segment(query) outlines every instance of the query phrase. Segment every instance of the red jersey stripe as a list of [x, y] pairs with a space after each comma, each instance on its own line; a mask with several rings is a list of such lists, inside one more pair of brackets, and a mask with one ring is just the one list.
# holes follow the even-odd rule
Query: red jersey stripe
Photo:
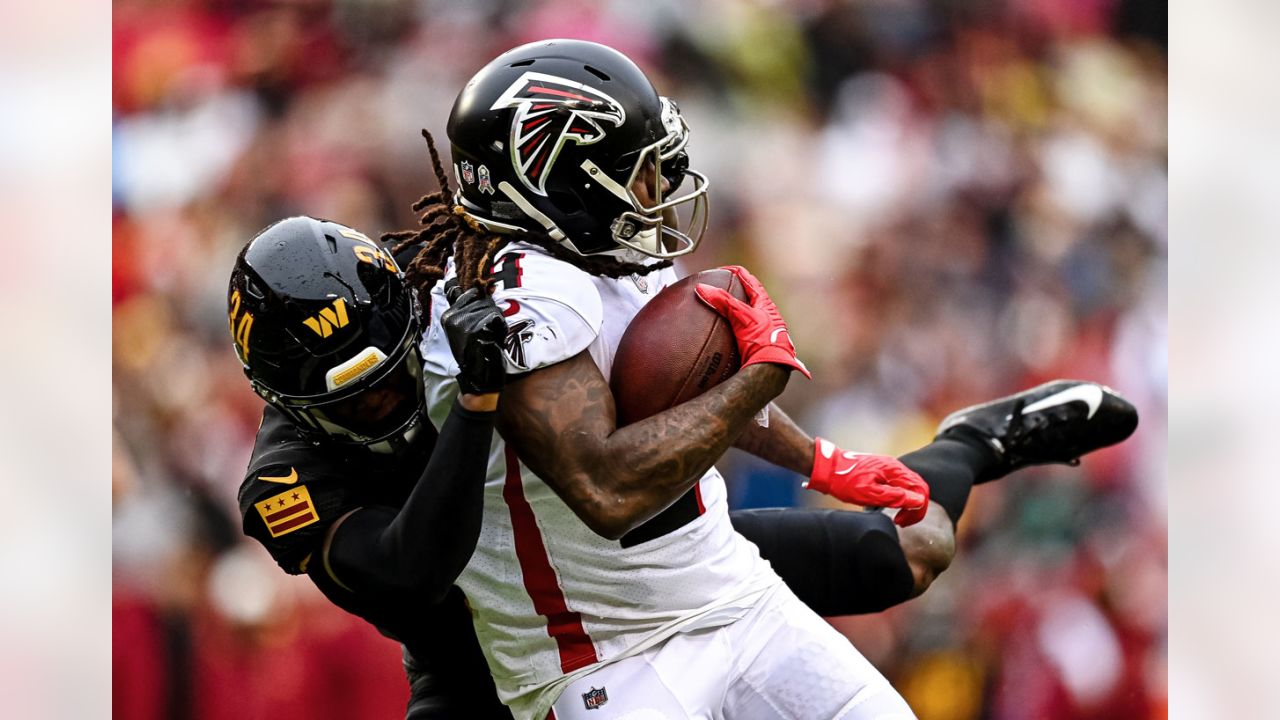
[[522, 571], [525, 588], [531, 599], [536, 612], [546, 618], [548, 635], [556, 641], [563, 673], [568, 673], [599, 660], [595, 647], [582, 625], [580, 613], [568, 609], [564, 595], [551, 564], [531, 507], [524, 494], [518, 457], [511, 447], [507, 445], [505, 452], [507, 468], [503, 496], [511, 515], [516, 555]]

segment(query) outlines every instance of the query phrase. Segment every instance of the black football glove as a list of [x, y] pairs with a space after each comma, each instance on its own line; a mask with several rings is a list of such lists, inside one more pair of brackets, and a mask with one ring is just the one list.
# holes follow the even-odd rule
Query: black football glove
[[462, 393], [481, 394], [499, 392], [505, 383], [505, 361], [503, 347], [508, 328], [499, 309], [485, 290], [476, 287], [462, 294], [456, 286], [449, 292], [450, 308], [443, 313], [441, 320], [444, 331], [460, 368], [457, 379]]

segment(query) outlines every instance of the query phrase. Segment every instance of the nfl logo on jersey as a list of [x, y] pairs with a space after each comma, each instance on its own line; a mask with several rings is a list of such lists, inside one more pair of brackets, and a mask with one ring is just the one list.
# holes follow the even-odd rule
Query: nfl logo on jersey
[[605, 687], [598, 688], [600, 689], [591, 688], [589, 692], [582, 694], [583, 701], [586, 709], [597, 709], [607, 703], [608, 699]]

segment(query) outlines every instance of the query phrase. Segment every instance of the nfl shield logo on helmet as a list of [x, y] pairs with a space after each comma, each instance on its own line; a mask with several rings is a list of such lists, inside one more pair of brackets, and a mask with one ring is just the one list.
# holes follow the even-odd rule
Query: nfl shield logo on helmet
[[475, 184], [475, 179], [474, 166], [468, 161], [464, 160], [461, 162], [462, 178], [467, 184]]
[[586, 709], [597, 709], [607, 703], [608, 699], [605, 687], [597, 688], [592, 688], [586, 693], [582, 694], [583, 701]]

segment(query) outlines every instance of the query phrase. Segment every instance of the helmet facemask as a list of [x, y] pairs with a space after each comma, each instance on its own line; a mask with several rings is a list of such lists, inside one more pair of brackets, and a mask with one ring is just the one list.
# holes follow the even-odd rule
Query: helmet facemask
[[254, 390], [288, 417], [304, 434], [323, 437], [341, 443], [358, 445], [377, 453], [398, 453], [410, 447], [423, 422], [425, 399], [421, 356], [417, 347], [418, 322], [409, 322], [403, 337], [392, 355], [388, 356], [375, 346], [370, 346], [325, 372], [327, 392], [308, 396], [284, 395], [254, 381]]
[[[584, 163], [585, 170], [604, 184], [606, 188], [633, 207], [619, 214], [610, 227], [612, 237], [619, 245], [654, 258], [667, 259], [691, 253], [696, 249], [708, 224], [708, 180], [705, 175], [689, 169], [686, 149], [689, 139], [689, 128], [673, 101], [662, 96], [662, 125], [666, 132], [665, 137], [637, 151], [625, 187], [611, 182], [605, 174], [592, 172], [595, 166]], [[678, 191], [686, 177], [694, 184], [686, 193], [667, 198], [666, 193]], [[638, 181], [646, 184], [651, 203], [637, 196], [635, 190]]]
[[426, 405], [421, 357], [417, 344], [422, 323], [416, 295], [390, 253], [356, 229], [321, 219], [302, 216], [283, 219], [259, 232], [238, 256], [228, 290], [229, 324], [241, 363], [254, 391], [280, 412], [309, 440], [385, 453], [407, 451], [424, 422]]

